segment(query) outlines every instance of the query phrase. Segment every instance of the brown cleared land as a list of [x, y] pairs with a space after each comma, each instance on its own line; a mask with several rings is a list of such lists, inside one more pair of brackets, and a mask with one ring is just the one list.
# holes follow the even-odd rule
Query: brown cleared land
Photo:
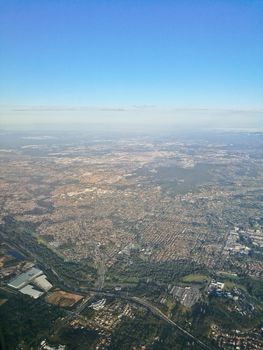
[[83, 298], [83, 296], [66, 292], [64, 291], [56, 291], [49, 296], [47, 297], [47, 301], [51, 304], [53, 304], [62, 307], [71, 307], [73, 306]]

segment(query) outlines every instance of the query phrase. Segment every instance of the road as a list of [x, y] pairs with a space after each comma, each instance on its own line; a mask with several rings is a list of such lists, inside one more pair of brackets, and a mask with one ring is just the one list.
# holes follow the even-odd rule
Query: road
[[97, 268], [97, 273], [98, 277], [96, 282], [95, 283], [96, 288], [101, 289], [103, 289], [104, 285], [106, 269], [105, 264], [105, 259], [103, 254], [100, 250], [97, 244], [95, 246], [95, 261]]
[[[101, 295], [105, 296], [118, 298], [122, 299], [141, 305], [147, 309], [153, 314], [176, 328], [183, 334], [187, 337], [191, 339], [202, 348], [206, 350], [214, 350], [210, 347], [209, 347], [199, 339], [193, 335], [173, 321], [167, 316], [159, 309], [148, 301], [144, 299], [134, 296], [129, 296], [124, 293], [118, 292], [114, 292], [103, 290], [101, 287], [104, 281], [104, 267], [102, 264], [102, 273], [103, 277], [98, 289], [96, 288], [78, 288], [68, 285], [67, 286], [68, 289], [71, 289], [75, 292], [84, 293], [88, 293], [92, 292]], [[90, 297], [86, 296], [86, 297], [76, 309], [75, 311], [69, 312], [65, 319], [63, 323], [64, 325], [71, 320], [73, 316], [79, 315], [86, 305]], [[39, 261], [44, 269], [51, 271], [56, 277], [60, 281], [64, 284], [64, 280], [56, 273], [52, 267], [48, 265], [48, 262], [45, 262], [44, 267], [43, 265], [43, 261]], [[22, 252], [32, 256], [34, 259], [38, 260], [37, 254], [33, 254], [27, 249], [22, 249]], [[14, 242], [10, 242], [3, 234], [2, 237], [6, 239], [10, 245], [13, 245], [16, 249], [21, 250], [21, 247], [18, 247]]]
[[179, 331], [199, 345], [204, 349], [213, 350], [210, 345], [209, 347], [199, 339], [184, 329], [176, 323], [173, 321], [167, 316], [159, 309], [148, 301], [144, 299], [136, 297], [131, 297], [130, 299], [136, 303], [141, 305], [145, 307], [150, 311], [156, 316], [157, 316], [166, 322], [178, 329]]
[[[192, 340], [197, 344], [203, 349], [208, 350], [213, 350], [212, 346], [207, 346], [206, 344], [196, 337], [189, 332], [184, 329], [176, 323], [163, 313], [160, 309], [153, 305], [147, 300], [138, 297], [132, 296], [126, 296], [125, 294], [117, 293], [110, 292], [101, 290], [94, 291], [94, 289], [89, 290], [85, 289], [86, 292], [94, 292], [99, 295], [118, 298], [126, 300], [133, 303], [138, 304], [142, 306], [148, 310], [154, 315], [173, 326], [178, 330], [184, 335]], [[71, 320], [75, 317], [79, 315], [83, 310], [89, 301], [90, 297], [86, 297], [78, 307], [73, 311], [72, 310], [64, 320], [63, 324], [66, 325], [66, 322]], [[83, 294], [83, 289], [82, 292]]]

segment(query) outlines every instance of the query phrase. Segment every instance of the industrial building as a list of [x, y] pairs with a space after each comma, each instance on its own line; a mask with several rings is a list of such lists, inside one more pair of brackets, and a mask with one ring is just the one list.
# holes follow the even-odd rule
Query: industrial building
[[[30, 296], [36, 299], [52, 288], [52, 284], [48, 281], [46, 276], [43, 273], [43, 271], [35, 267], [33, 267], [19, 275], [8, 283], [8, 287], [9, 286], [17, 290], [22, 293]], [[38, 289], [34, 288], [35, 285]]]
[[52, 288], [52, 284], [48, 281], [45, 275], [42, 275], [36, 278], [32, 281], [33, 284], [38, 287], [42, 290], [46, 292], [50, 290]]
[[35, 299], [39, 298], [40, 296], [44, 294], [44, 292], [39, 291], [33, 288], [35, 287], [29, 284], [27, 285], [21, 289], [20, 290], [21, 293], [24, 294], [28, 295], [34, 298]]
[[43, 274], [43, 271], [35, 267], [32, 267], [32, 268], [21, 274], [9, 282], [8, 286], [9, 286], [15, 289], [20, 289], [27, 285], [29, 283], [35, 278]]

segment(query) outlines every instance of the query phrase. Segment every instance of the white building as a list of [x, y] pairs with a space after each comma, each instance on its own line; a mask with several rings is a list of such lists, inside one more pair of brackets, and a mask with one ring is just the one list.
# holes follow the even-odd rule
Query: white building
[[52, 288], [52, 284], [48, 281], [46, 276], [44, 275], [42, 275], [38, 277], [33, 280], [32, 283], [41, 289], [46, 292], [50, 290]]
[[35, 289], [34, 288], [32, 285], [29, 284], [27, 285], [21, 289], [20, 290], [21, 293], [24, 294], [28, 295], [34, 298], [34, 299], [38, 299], [40, 296], [44, 294], [44, 293], [39, 291]]

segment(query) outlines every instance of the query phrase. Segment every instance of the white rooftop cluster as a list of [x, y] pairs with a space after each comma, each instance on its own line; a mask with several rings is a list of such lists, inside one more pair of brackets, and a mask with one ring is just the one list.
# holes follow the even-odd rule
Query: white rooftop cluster
[[[48, 281], [46, 275], [43, 274], [43, 271], [35, 267], [31, 268], [25, 272], [19, 275], [9, 282], [8, 286], [18, 290], [23, 294], [29, 295], [35, 299], [39, 298], [39, 297], [52, 288], [52, 284]], [[33, 287], [35, 286], [39, 288], [39, 290]]]
[[91, 304], [90, 307], [94, 309], [95, 310], [99, 310], [103, 308], [106, 302], [106, 299], [102, 299], [98, 301]]

